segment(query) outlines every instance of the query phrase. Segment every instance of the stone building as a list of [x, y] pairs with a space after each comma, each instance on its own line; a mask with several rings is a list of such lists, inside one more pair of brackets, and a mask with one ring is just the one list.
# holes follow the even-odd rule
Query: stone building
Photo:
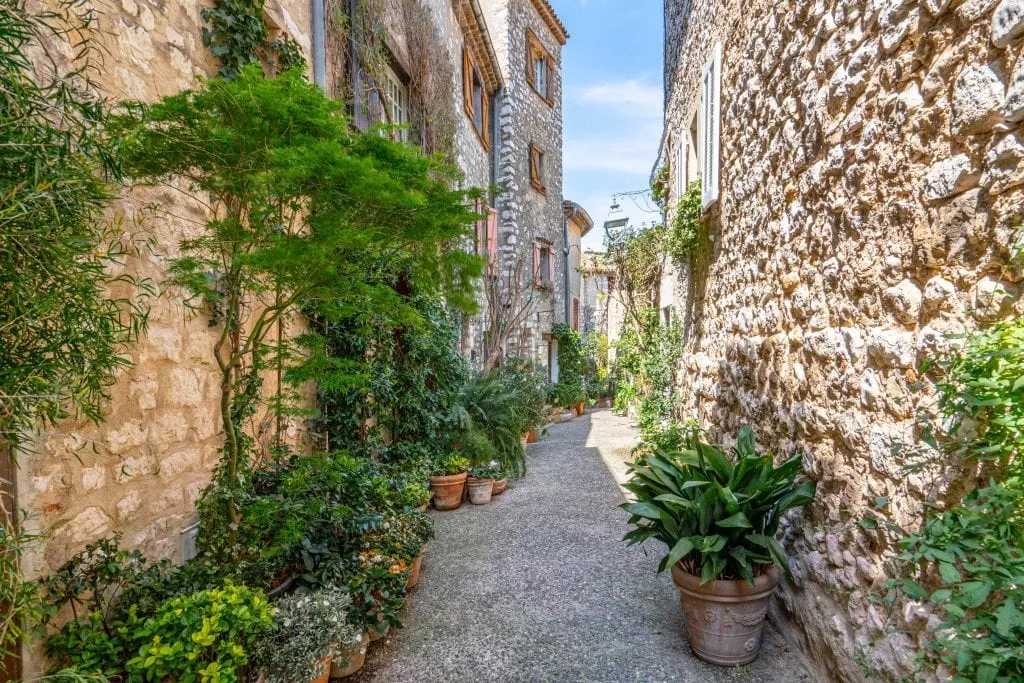
[[857, 523], [881, 500], [896, 523], [912, 525], [924, 500], [938, 496], [948, 484], [940, 473], [908, 473], [903, 466], [915, 440], [914, 411], [925, 399], [914, 388], [918, 363], [947, 343], [946, 336], [1019, 311], [1017, 270], [1007, 265], [1024, 196], [1024, 149], [1019, 122], [1024, 118], [1024, 4], [1019, 0], [817, 1], [666, 0], [665, 7], [666, 140], [661, 153], [673, 179], [669, 210], [689, 181], [700, 178], [710, 250], [695, 254], [681, 276], [674, 300], [687, 327], [681, 391], [687, 416], [695, 416], [718, 438], [731, 439], [741, 424], [752, 424], [762, 444], [779, 453], [797, 449], [805, 453], [805, 472], [818, 482], [818, 501], [785, 534], [794, 573], [779, 592], [777, 619], [787, 636], [803, 650], [816, 680], [896, 679], [907, 673], [914, 647], [937, 622], [914, 603], [892, 613], [869, 600], [885, 586], [884, 560], [894, 552], [894, 539], [885, 529]]
[[[447, 152], [463, 171], [466, 187], [492, 188], [479, 206], [482, 216], [472, 248], [489, 257], [491, 273], [525, 253], [531, 290], [539, 301], [522, 335], [522, 348], [546, 363], [546, 335], [563, 314], [564, 297], [555, 283], [567, 273], [561, 186], [561, 95], [560, 50], [568, 36], [546, 0], [358, 0], [349, 1], [267, 0], [264, 18], [272, 38], [285, 34], [296, 41], [310, 66], [310, 77], [333, 96], [346, 99], [356, 122], [363, 128], [379, 121], [407, 126], [394, 134], [432, 151]], [[25, 558], [23, 570], [29, 579], [48, 574], [91, 542], [119, 531], [124, 547], [141, 550], [149, 558], [187, 559], [192, 551], [196, 499], [210, 479], [221, 446], [218, 376], [211, 354], [217, 331], [170, 296], [153, 300], [147, 335], [131, 353], [133, 365], [119, 377], [105, 421], [98, 425], [69, 422], [39, 433], [20, 455], [14, 487], [18, 506], [31, 512], [28, 526], [51, 534], [36, 554]], [[203, 41], [202, 4], [141, 0], [104, 1], [94, 38], [105, 61], [95, 81], [109, 99], [152, 102], [195, 85], [197, 77], [214, 77], [218, 66]], [[129, 225], [144, 215], [143, 227], [155, 246], [126, 261], [126, 271], [160, 282], [179, 245], [205, 217], [201, 206], [171, 189], [125, 189], [113, 211]], [[379, 45], [356, 45], [342, 25], [383, 28]], [[478, 354], [484, 329], [467, 326], [466, 353]], [[306, 424], [298, 420], [287, 424], [290, 439], [303, 440]], [[150, 204], [175, 208], [159, 215], [145, 214]]]
[[567, 219], [563, 211], [562, 180], [562, 98], [561, 51], [569, 35], [547, 0], [481, 0], [498, 58], [505, 86], [496, 100], [497, 167], [496, 182], [501, 191], [496, 201], [498, 246], [500, 255], [499, 278], [504, 280], [502, 300], [516, 299], [525, 319], [503, 347], [505, 354], [531, 358], [551, 369], [554, 353], [549, 332], [556, 322], [569, 322], [564, 285], [567, 271], [566, 248]]
[[584, 251], [581, 267], [581, 297], [582, 319], [581, 331], [585, 332], [595, 332], [607, 336], [609, 335], [609, 324], [610, 294], [614, 286], [614, 269], [607, 264], [604, 252]]
[[563, 205], [566, 225], [564, 254], [565, 264], [563, 279], [565, 318], [570, 327], [577, 332], [583, 332], [582, 286], [583, 282], [582, 265], [583, 257], [582, 240], [594, 226], [593, 220], [583, 208], [574, 202], [566, 200]]

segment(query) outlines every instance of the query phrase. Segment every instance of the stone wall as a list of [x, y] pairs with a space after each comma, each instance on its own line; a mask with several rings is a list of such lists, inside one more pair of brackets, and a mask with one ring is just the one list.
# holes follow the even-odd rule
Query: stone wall
[[[181, 531], [194, 521], [194, 503], [218, 459], [220, 425], [218, 375], [212, 357], [216, 330], [208, 326], [206, 318], [193, 316], [173, 293], [164, 293], [151, 304], [148, 334], [130, 353], [134, 365], [122, 373], [113, 389], [106, 420], [100, 425], [69, 422], [41, 433], [19, 454], [19, 506], [32, 512], [29, 526], [52, 534], [38, 553], [26, 559], [24, 570], [30, 579], [48, 573], [92, 541], [119, 531], [127, 548], [140, 548], [148, 557], [180, 559]], [[217, 68], [201, 40], [201, 4], [168, 2], [164, 0], [125, 0], [95, 3], [99, 19], [95, 40], [104, 63], [95, 80], [106, 96], [115, 101], [129, 99], [152, 101], [194, 85], [196, 77], [213, 75]], [[201, 206], [171, 189], [124, 190], [109, 215], [153, 244], [125, 262], [127, 271], [161, 285], [168, 258], [176, 257], [180, 240], [194, 236], [205, 217]], [[308, 53], [309, 2], [302, 0], [268, 2], [267, 21], [288, 31]]]
[[[519, 264], [531, 273], [533, 241], [539, 238], [551, 243], [555, 262], [553, 286], [549, 291], [536, 292], [536, 312], [518, 346], [510, 351], [547, 363], [547, 341], [544, 337], [556, 322], [564, 321], [564, 303], [563, 276], [565, 264], [563, 255], [562, 164], [562, 97], [561, 44], [540, 15], [534, 0], [481, 0], [501, 68], [505, 86], [499, 110], [499, 165], [497, 183], [502, 191], [496, 201], [499, 214], [499, 248], [504, 269], [514, 268]], [[527, 28], [532, 30], [554, 60], [551, 105], [538, 95], [527, 80]], [[542, 193], [530, 186], [530, 143], [540, 146], [545, 151], [546, 193]]]
[[780, 592], [778, 620], [789, 637], [803, 649], [817, 680], [897, 679], [906, 672], [914, 649], [937, 622], [913, 603], [889, 613], [868, 598], [881, 592], [894, 539], [882, 529], [864, 529], [857, 523], [879, 497], [888, 497], [887, 512], [900, 524], [913, 524], [925, 499], [940, 496], [946, 481], [904, 471], [916, 407], [925, 399], [913, 389], [918, 363], [948, 342], [944, 336], [990, 322], [1021, 308], [1017, 298], [1020, 275], [1007, 264], [1024, 193], [1024, 147], [1018, 122], [1024, 118], [1024, 4], [1018, 0], [830, 0], [804, 1], [670, 0], [666, 2], [666, 126], [679, 135], [698, 106], [701, 71], [716, 41], [723, 42], [721, 197], [706, 215], [713, 243], [709, 254], [699, 256], [676, 290], [678, 305], [689, 318], [687, 352], [681, 361], [686, 415], [696, 415], [716, 438], [731, 439], [741, 424], [752, 424], [762, 444], [782, 453], [796, 448], [806, 453], [805, 470], [819, 484], [819, 500], [785, 534], [794, 573]]

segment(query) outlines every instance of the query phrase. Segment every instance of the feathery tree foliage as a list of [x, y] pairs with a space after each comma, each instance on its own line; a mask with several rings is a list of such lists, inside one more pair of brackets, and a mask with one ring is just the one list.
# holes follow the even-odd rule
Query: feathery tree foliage
[[[122, 140], [127, 171], [143, 183], [173, 183], [205, 206], [210, 216], [195, 237], [181, 242], [182, 256], [171, 263], [171, 282], [187, 291], [193, 305], [205, 310], [220, 333], [211, 352], [220, 371], [222, 423], [225, 439], [218, 482], [227, 520], [238, 521], [232, 494], [242, 488], [251, 469], [251, 440], [242, 427], [258, 408], [263, 391], [263, 372], [289, 366], [294, 379], [309, 378], [302, 365], [326, 362], [314, 334], [298, 340], [276, 332], [278, 326], [308, 310], [323, 320], [341, 319], [366, 309], [384, 312], [393, 320], [415, 321], [420, 314], [401, 293], [400, 277], [415, 281], [420, 292], [442, 294], [453, 307], [473, 308], [472, 281], [482, 272], [479, 259], [458, 249], [475, 219], [468, 192], [455, 190], [456, 169], [376, 131], [356, 132], [343, 113], [343, 104], [329, 99], [295, 70], [268, 79], [256, 65], [249, 65], [233, 80], [214, 79], [150, 106], [134, 105], [114, 129]], [[314, 358], [299, 362], [300, 340]]]

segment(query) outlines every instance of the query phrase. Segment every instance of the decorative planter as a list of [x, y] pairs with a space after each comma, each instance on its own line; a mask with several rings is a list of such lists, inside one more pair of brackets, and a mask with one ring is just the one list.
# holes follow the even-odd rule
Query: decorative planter
[[585, 403], [581, 402], [575, 405], [575, 411], [577, 416], [580, 416], [584, 414], [586, 408]]
[[433, 476], [430, 480], [430, 487], [433, 492], [434, 507], [439, 510], [451, 510], [456, 509], [461, 505], [464, 488], [468, 473], [464, 472], [455, 475], [441, 476]]
[[359, 641], [348, 645], [342, 649], [340, 656], [334, 659], [329, 670], [331, 678], [342, 678], [353, 675], [363, 667], [370, 639], [367, 633], [363, 631]]
[[320, 660], [320, 667], [321, 675], [315, 679], [311, 679], [308, 683], [328, 683], [331, 673], [332, 661], [332, 657], [330, 654]]
[[483, 505], [487, 504], [491, 501], [494, 483], [494, 479], [482, 479], [470, 478], [467, 484], [470, 500], [474, 505]]
[[492, 496], [497, 496], [503, 494], [507, 490], [508, 482], [507, 476], [493, 481]]
[[527, 443], [535, 443], [538, 441], [537, 430], [529, 430], [526, 435], [526, 439]]
[[745, 580], [716, 580], [701, 586], [699, 577], [689, 574], [677, 564], [671, 569], [673, 581], [679, 589], [681, 606], [685, 615], [687, 636], [695, 655], [704, 661], [723, 666], [736, 666], [750, 663], [757, 657], [760, 647], [764, 621], [771, 597], [779, 580], [777, 567], [772, 566], [766, 574], [756, 577], [753, 586]]
[[417, 585], [419, 578], [423, 556], [424, 552], [421, 552], [412, 563], [411, 573], [407, 581], [406, 588], [407, 590], [411, 589]]

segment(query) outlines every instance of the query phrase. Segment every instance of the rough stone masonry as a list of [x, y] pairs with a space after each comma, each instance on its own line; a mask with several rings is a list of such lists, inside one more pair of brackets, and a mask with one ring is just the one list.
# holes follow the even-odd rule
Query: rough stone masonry
[[915, 440], [914, 411], [929, 400], [914, 388], [920, 362], [949, 344], [947, 336], [1019, 312], [1020, 271], [1009, 264], [1024, 195], [1024, 58], [1024, 0], [756, 0], [666, 0], [666, 124], [669, 143], [683, 138], [699, 108], [702, 71], [716, 42], [722, 42], [720, 198], [706, 213], [713, 244], [706, 267], [686, 271], [676, 292], [678, 308], [691, 316], [681, 374], [686, 415], [696, 415], [715, 437], [729, 440], [743, 423], [753, 425], [761, 443], [777, 451], [802, 450], [807, 473], [820, 484], [818, 502], [786, 532], [794, 575], [781, 592], [779, 621], [824, 680], [897, 679], [908, 672], [914, 651], [938, 622], [925, 607], [911, 603], [891, 612], [869, 600], [882, 592], [896, 536], [858, 523], [883, 499], [883, 513], [904, 526], [919, 520], [923, 499], [940, 499], [949, 484], [940, 472], [909, 473], [904, 469]]

